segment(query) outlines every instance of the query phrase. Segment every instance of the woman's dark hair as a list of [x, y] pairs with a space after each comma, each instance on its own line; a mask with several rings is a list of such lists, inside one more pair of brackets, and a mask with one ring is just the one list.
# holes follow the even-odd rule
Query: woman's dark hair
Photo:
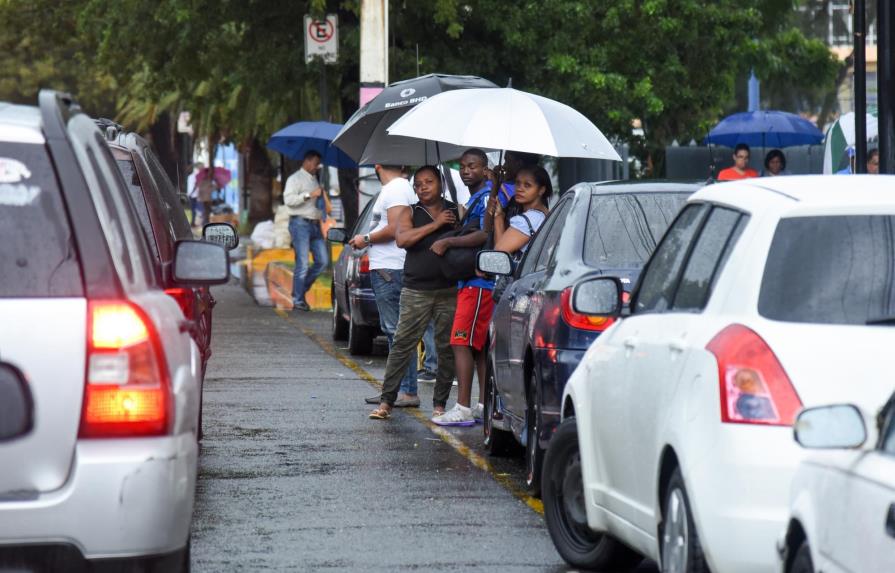
[[773, 149], [767, 153], [764, 160], [764, 166], [766, 170], [768, 170], [770, 161], [776, 157], [780, 159], [781, 163], [781, 170], [786, 170], [786, 159], [784, 153], [779, 149]]
[[548, 198], [553, 194], [552, 182], [549, 175], [543, 167], [536, 165], [529, 165], [521, 168], [517, 173], [517, 177], [524, 173], [529, 174], [535, 181], [538, 186], [545, 187], [545, 192], [542, 198], [546, 206]]

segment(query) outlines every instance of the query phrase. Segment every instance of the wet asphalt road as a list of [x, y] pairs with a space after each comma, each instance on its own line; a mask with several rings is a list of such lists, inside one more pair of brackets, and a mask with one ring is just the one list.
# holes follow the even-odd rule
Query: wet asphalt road
[[192, 533], [192, 567], [196, 572], [327, 570], [340, 571], [569, 571], [554, 549], [541, 516], [522, 499], [523, 460], [486, 458], [481, 445], [481, 426], [450, 429], [439, 437], [424, 420], [431, 412], [431, 384], [421, 384], [422, 408], [416, 413], [401, 410], [388, 422], [369, 421], [363, 398], [378, 393], [366, 378], [371, 375], [381, 381], [385, 363], [384, 344], [373, 357], [357, 357], [354, 369], [342, 362], [349, 354], [331, 341], [329, 313], [276, 314], [271, 308], [260, 307], [238, 286], [215, 288], [214, 349], [204, 387], [204, 429]]

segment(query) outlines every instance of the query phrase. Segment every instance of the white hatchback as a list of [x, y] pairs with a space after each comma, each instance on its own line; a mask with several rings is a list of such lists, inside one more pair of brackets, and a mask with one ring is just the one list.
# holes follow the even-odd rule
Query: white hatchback
[[[647, 264], [630, 302], [630, 312], [592, 344], [566, 386], [563, 402], [564, 421], [550, 445], [542, 478], [545, 512], [550, 533], [560, 554], [573, 565], [587, 567], [619, 566], [635, 558], [629, 548], [658, 561], [664, 571], [769, 572], [777, 569], [776, 540], [787, 522], [789, 482], [804, 453], [792, 439], [792, 424], [802, 407], [847, 401], [869, 410], [883, 402], [892, 391], [891, 375], [895, 362], [895, 214], [895, 177], [882, 176], [764, 178], [709, 186], [691, 196]], [[578, 282], [572, 302], [581, 313], [614, 316], [621, 310], [621, 285], [612, 277], [594, 277]]]

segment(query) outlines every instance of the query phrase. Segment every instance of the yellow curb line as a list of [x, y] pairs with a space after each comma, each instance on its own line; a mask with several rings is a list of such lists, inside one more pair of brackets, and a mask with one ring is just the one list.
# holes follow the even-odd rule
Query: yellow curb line
[[[477, 468], [487, 473], [499, 484], [537, 513], [543, 516], [543, 506], [542, 501], [531, 496], [521, 488], [507, 475], [498, 473], [485, 457], [475, 452], [448, 430], [431, 422], [427, 415], [418, 409], [408, 408], [405, 413], [410, 414]], [[322, 339], [315, 333], [295, 322], [298, 329], [326, 352], [355, 373], [363, 380], [375, 388], [381, 390], [382, 384], [372, 375], [364, 369], [356, 362], [344, 355], [330, 343]], [[288, 321], [289, 313], [281, 309], [274, 309], [275, 314]]]

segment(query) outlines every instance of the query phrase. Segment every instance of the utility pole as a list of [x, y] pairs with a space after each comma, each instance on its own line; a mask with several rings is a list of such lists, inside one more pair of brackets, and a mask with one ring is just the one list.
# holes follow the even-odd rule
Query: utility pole
[[893, 120], [893, 108], [892, 99], [895, 95], [893, 81], [895, 74], [894, 58], [892, 53], [893, 47], [892, 33], [895, 28], [895, 12], [891, 4], [891, 0], [877, 0], [877, 41], [878, 65], [877, 69], [878, 89], [878, 117], [879, 133], [880, 173], [895, 173], [895, 148], [893, 140], [895, 136], [895, 120]]
[[388, 0], [361, 0], [360, 9], [360, 108], [382, 91], [388, 82]]
[[855, 162], [854, 173], [866, 173], [867, 147], [866, 120], [866, 33], [865, 0], [854, 0], [854, 50], [855, 58], [854, 81], [855, 113]]

